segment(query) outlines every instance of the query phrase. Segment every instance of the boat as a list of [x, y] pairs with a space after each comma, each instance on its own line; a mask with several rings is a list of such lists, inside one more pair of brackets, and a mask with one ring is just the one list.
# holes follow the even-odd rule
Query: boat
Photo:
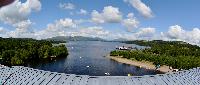
[[123, 47], [118, 47], [115, 49], [122, 50], [129, 50], [134, 49], [132, 47], [128, 47], [122, 46]]

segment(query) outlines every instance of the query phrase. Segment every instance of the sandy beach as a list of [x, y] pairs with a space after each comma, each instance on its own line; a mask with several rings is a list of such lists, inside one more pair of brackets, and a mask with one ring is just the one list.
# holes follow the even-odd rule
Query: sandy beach
[[[152, 62], [144, 61], [140, 61], [132, 60], [124, 58], [121, 57], [123, 56], [111, 56], [107, 55], [106, 57], [121, 63], [127, 64], [139, 67], [147, 69], [150, 69], [155, 70], [156, 69], [155, 64], [154, 66]], [[173, 71], [169, 69], [169, 66], [164, 65], [162, 66], [158, 69], [156, 70], [158, 70], [165, 73], [170, 72], [171, 72]]]

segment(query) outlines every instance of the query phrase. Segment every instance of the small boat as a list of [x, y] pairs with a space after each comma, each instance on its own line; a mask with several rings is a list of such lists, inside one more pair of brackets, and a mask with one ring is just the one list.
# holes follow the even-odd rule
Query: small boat
[[123, 47], [118, 47], [115, 49], [122, 50], [128, 50], [128, 47], [127, 49], [124, 45]]
[[106, 72], [105, 75], [110, 75], [110, 73]]
[[123, 47], [118, 47], [115, 49], [122, 50], [129, 50], [134, 49], [132, 47], [128, 47], [122, 46]]

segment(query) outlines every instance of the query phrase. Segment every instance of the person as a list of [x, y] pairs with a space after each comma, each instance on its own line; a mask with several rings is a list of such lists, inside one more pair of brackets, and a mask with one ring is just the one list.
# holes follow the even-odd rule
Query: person
[[156, 65], [156, 71], [159, 67], [160, 69], [160, 64]]

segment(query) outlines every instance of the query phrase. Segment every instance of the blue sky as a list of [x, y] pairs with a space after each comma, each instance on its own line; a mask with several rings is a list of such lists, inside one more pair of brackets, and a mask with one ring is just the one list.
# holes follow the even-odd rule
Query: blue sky
[[[103, 7], [108, 6], [118, 7], [119, 9], [124, 15], [132, 11], [141, 23], [140, 26], [142, 27], [146, 27], [150, 26], [151, 27], [155, 27], [160, 31], [165, 31], [167, 30], [169, 26], [177, 24], [183, 26], [187, 29], [189, 30], [195, 27], [199, 27], [200, 17], [200, 10], [199, 12], [200, 4], [199, 6], [200, 1], [198, 0], [149, 0], [141, 0], [152, 9], [154, 16], [153, 18], [149, 19], [147, 19], [142, 16], [132, 7], [126, 3], [123, 2], [123, 0], [117, 0], [119, 1], [113, 0], [95, 0], [97, 1], [89, 0], [83, 0], [85, 1], [79, 0], [54, 0], [49, 1], [45, 0], [41, 0], [42, 6], [42, 10], [39, 12], [35, 13], [30, 16], [30, 20], [31, 19], [37, 23], [37, 27], [40, 28], [45, 28], [47, 24], [52, 22], [57, 19], [68, 17], [75, 19], [86, 19], [90, 18], [90, 15], [85, 16], [77, 15], [70, 15], [70, 12], [76, 12], [80, 10], [81, 8], [86, 10], [89, 12], [93, 11], [91, 10], [96, 10], [100, 11], [103, 10]], [[75, 5], [77, 7], [73, 10], [64, 10], [59, 8], [59, 3], [71, 3]]]
[[[200, 43], [198, 32], [193, 33], [194, 31], [198, 31], [200, 26], [199, 23], [200, 21], [199, 0], [83, 0], [31, 0], [17, 0], [10, 5], [0, 8], [0, 37], [27, 37], [39, 39], [43, 38], [47, 38], [57, 36], [71, 35], [97, 37], [112, 39], [116, 38], [139, 39], [154, 39], [173, 40], [171, 39], [181, 40], [194, 43]], [[188, 41], [191, 37], [190, 35], [192, 32], [196, 38], [191, 39], [196, 42]], [[184, 38], [178, 37], [184, 34], [188, 35]], [[86, 13], [80, 13], [81, 8]], [[83, 21], [81, 23], [77, 23], [78, 19]], [[71, 9], [69, 6], [69, 4], [73, 6]], [[96, 14], [92, 15], [94, 12], [98, 12]], [[131, 17], [127, 17], [129, 13]], [[17, 4], [21, 4], [18, 7]], [[20, 13], [14, 13], [18, 11]], [[64, 25], [62, 26], [56, 26], [58, 25]], [[105, 10], [106, 12], [102, 11]], [[30, 35], [28, 34], [33, 33]]]

